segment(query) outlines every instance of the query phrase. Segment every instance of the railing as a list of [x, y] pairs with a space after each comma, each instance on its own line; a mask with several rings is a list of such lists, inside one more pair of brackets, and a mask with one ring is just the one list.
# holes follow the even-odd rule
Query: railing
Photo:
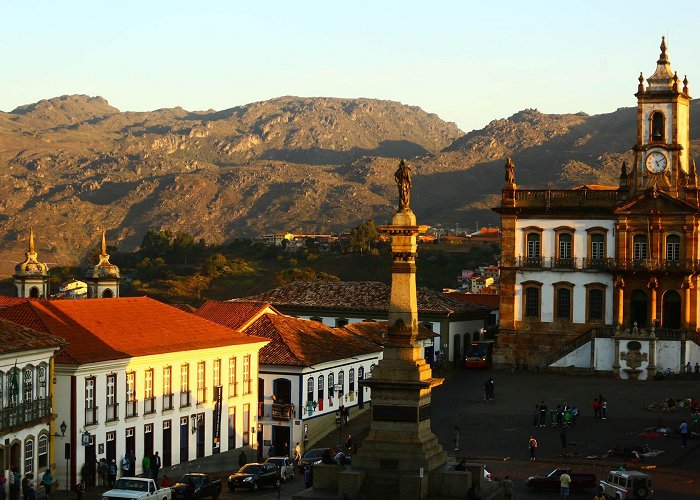
[[97, 405], [89, 408], [85, 408], [85, 425], [94, 425], [98, 423], [98, 409]]
[[118, 412], [118, 408], [119, 404], [117, 403], [113, 403], [115, 404], [107, 404], [106, 409], [106, 421], [108, 422], [115, 421], [119, 419]]
[[155, 413], [156, 409], [155, 404], [155, 397], [151, 397], [149, 398], [145, 398], [144, 401], [144, 414], [148, 414]]
[[518, 256], [502, 259], [502, 267], [513, 267], [525, 270], [584, 270], [610, 272], [619, 271], [633, 271], [637, 270], [650, 271], [687, 273], [700, 272], [700, 260], [690, 259], [671, 261], [664, 259], [619, 259], [609, 258], [601, 259], [579, 258], [534, 257]]
[[126, 418], [138, 416], [138, 401], [136, 400], [130, 400], [132, 401], [127, 401], [125, 405], [126, 407]]
[[6, 407], [0, 410], [0, 430], [5, 430], [16, 426], [32, 424], [52, 415], [51, 411], [50, 398], [39, 399], [34, 401]]
[[181, 391], [180, 394], [180, 407], [186, 407], [190, 406], [191, 402], [191, 391]]
[[[582, 189], [580, 190], [514, 190], [514, 198], [517, 206], [541, 206], [547, 208], [586, 206], [587, 207], [603, 207], [614, 208], [618, 198], [617, 190], [590, 190]], [[503, 200], [510, 199], [512, 192], [503, 190]]]
[[279, 420], [291, 420], [294, 416], [294, 405], [288, 404], [282, 404], [272, 403], [272, 418]]
[[171, 393], [162, 396], [162, 410], [172, 410], [173, 408], [173, 403], [174, 395]]

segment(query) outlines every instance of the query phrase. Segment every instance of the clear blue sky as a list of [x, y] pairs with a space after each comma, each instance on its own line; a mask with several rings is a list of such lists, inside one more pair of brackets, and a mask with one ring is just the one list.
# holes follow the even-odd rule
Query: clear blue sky
[[593, 114], [633, 105], [639, 71], [649, 76], [655, 67], [661, 35], [667, 35], [672, 67], [689, 78], [691, 93], [700, 97], [700, 41], [697, 24], [700, 19], [700, 3], [671, 4], [657, 1], [408, 1], [222, 1], [101, 1], [1, 0], [0, 5], [0, 110], [9, 111], [17, 106], [60, 95], [78, 93], [103, 96], [120, 110], [139, 111], [178, 106], [190, 110], [221, 109], [284, 95], [380, 98], [416, 105], [458, 124], [465, 132], [530, 106], [549, 113], [584, 111]]

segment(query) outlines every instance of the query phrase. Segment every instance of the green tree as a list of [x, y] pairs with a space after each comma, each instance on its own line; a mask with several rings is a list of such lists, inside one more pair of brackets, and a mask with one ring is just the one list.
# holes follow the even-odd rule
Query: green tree
[[172, 242], [172, 252], [176, 263], [187, 265], [189, 258], [196, 252], [196, 245], [194, 237], [188, 233], [184, 232], [177, 232]]
[[155, 258], [159, 257], [165, 259], [170, 254], [173, 237], [172, 231], [168, 230], [163, 230], [157, 231], [149, 228], [143, 238], [140, 248], [140, 252], [143, 257]]
[[379, 235], [373, 220], [370, 219], [354, 228], [351, 231], [348, 240], [348, 250], [351, 252], [362, 252], [370, 250], [377, 242], [379, 238]]
[[302, 268], [291, 268], [279, 271], [276, 275], [277, 282], [280, 286], [297, 281], [304, 281], [308, 282], [321, 281], [327, 281], [340, 282], [340, 277], [323, 272], [318, 272], [312, 268], [308, 267]]

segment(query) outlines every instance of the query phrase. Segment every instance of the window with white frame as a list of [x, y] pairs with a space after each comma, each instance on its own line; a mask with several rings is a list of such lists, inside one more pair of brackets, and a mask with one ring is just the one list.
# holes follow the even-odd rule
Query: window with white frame
[[48, 444], [49, 440], [47, 434], [40, 434], [38, 441], [38, 466], [42, 469], [48, 467]]
[[317, 400], [319, 403], [323, 401], [324, 397], [324, 376], [320, 375], [317, 382], [318, 384], [318, 400]]
[[244, 356], [243, 373], [243, 387], [244, 385], [243, 394], [251, 394], [251, 383], [250, 370], [251, 356], [249, 355]]
[[313, 401], [314, 399], [314, 381], [313, 377], [309, 377], [307, 384], [307, 401]]
[[32, 367], [26, 367], [23, 371], [23, 402], [31, 402], [33, 399], [33, 383], [34, 371]]
[[33, 467], [34, 463], [34, 439], [30, 437], [25, 440], [25, 457], [24, 474], [32, 473], [34, 471]]
[[237, 362], [236, 357], [231, 357], [229, 359], [228, 388], [229, 393], [229, 397], [233, 397], [237, 395], [237, 376], [236, 372], [237, 368]]
[[95, 377], [90, 377], [85, 379], [85, 406], [86, 410], [92, 410], [95, 405]]
[[328, 377], [328, 397], [331, 402], [331, 404], [334, 397], [334, 388], [335, 390], [334, 384], [335, 386], [334, 379], [334, 374], [329, 372]]
[[213, 383], [214, 387], [221, 385], [221, 374], [220, 376], [221, 368], [221, 359], [215, 359], [213, 363]]
[[170, 395], [172, 392], [172, 388], [171, 384], [172, 380], [171, 372], [172, 370], [171, 366], [167, 366], [163, 368], [163, 395]]
[[149, 369], [145, 371], [144, 384], [144, 397], [150, 400], [153, 396], [153, 379], [154, 369]]
[[197, 404], [202, 403], [206, 401], [206, 388], [205, 377], [206, 373], [205, 362], [198, 362], [197, 367]]
[[108, 374], [106, 377], [106, 421], [113, 421], [118, 419], [118, 404], [116, 398], [117, 374]]
[[666, 261], [673, 261], [677, 262], [680, 258], [680, 237], [677, 235], [669, 235], [666, 239]]
[[135, 372], [128, 372], [126, 375], [126, 398], [127, 402], [135, 401], [136, 397], [136, 386], [135, 388], [136, 381]]
[[352, 367], [349, 371], [349, 381], [348, 379], [349, 385], [349, 391], [354, 393], [355, 389], [355, 371]]
[[647, 259], [647, 239], [646, 235], [635, 235], [633, 238], [633, 252], [634, 260], [642, 260]]
[[183, 364], [181, 367], [181, 374], [180, 391], [184, 393], [185, 392], [189, 391], [189, 364]]
[[47, 380], [48, 372], [48, 368], [46, 364], [40, 364], [37, 370], [38, 398], [43, 399], [47, 398], [48, 394], [48, 385]]
[[339, 396], [343, 394], [345, 389], [344, 382], [344, 370], [340, 370], [338, 374], [338, 384], [340, 387], [340, 392]]

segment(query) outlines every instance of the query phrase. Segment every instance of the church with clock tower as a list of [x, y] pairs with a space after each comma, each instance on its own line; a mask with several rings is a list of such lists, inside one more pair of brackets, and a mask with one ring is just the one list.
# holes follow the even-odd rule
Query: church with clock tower
[[697, 331], [700, 320], [698, 280], [700, 273], [700, 205], [696, 167], [690, 151], [690, 98], [687, 77], [681, 80], [671, 67], [664, 38], [654, 73], [646, 79], [640, 73], [637, 91], [637, 130], [633, 164], [621, 164], [618, 186], [586, 185], [571, 189], [522, 190], [515, 184], [515, 164], [508, 160], [501, 204], [494, 209], [501, 217], [502, 247], [500, 297], [500, 320], [494, 362], [502, 365], [547, 368], [581, 368], [599, 372], [609, 372], [621, 378], [652, 379], [656, 370], [667, 368], [677, 372], [700, 361], [700, 342]]

